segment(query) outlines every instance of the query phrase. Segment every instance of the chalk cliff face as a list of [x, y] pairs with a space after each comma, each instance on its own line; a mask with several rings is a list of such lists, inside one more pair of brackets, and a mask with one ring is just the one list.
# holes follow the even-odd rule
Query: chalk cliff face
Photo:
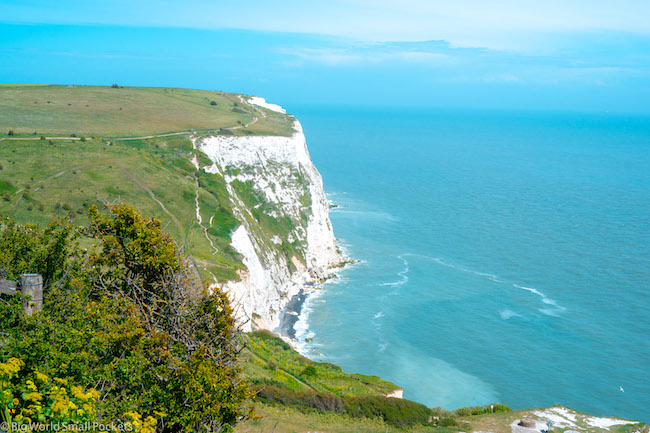
[[310, 158], [300, 123], [295, 119], [294, 126], [295, 132], [291, 137], [273, 136], [215, 136], [202, 139], [198, 147], [214, 164], [204, 170], [224, 176], [233, 204], [233, 213], [242, 224], [232, 233], [232, 247], [243, 256], [243, 262], [247, 269], [239, 272], [241, 280], [228, 282], [225, 286], [235, 306], [237, 316], [245, 322], [244, 329], [249, 331], [254, 324], [273, 330], [278, 328], [282, 313], [293, 296], [302, 289], [331, 275], [331, 268], [343, 261], [336, 246], [321, 177]]

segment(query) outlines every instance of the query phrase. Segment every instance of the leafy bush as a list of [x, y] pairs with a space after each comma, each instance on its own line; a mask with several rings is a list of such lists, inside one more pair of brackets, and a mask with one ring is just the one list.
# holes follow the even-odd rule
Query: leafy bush
[[23, 273], [37, 273], [42, 275], [46, 292], [52, 283], [61, 279], [65, 273], [80, 271], [77, 269], [73, 269], [75, 261], [70, 260], [78, 254], [76, 244], [79, 234], [72, 226], [64, 224], [62, 220], [54, 220], [44, 227], [36, 225], [19, 225], [6, 218], [0, 221], [0, 268], [11, 278], [15, 280]]
[[424, 405], [407, 400], [377, 396], [357, 397], [341, 397], [333, 394], [310, 391], [294, 391], [274, 386], [257, 387], [255, 399], [267, 403], [271, 403], [332, 412], [345, 413], [355, 418], [380, 418], [389, 424], [399, 428], [417, 425], [425, 425], [429, 423], [433, 412]]
[[346, 412], [354, 417], [365, 417], [369, 418], [378, 417], [382, 418], [386, 422], [397, 427], [406, 427], [421, 424], [428, 424], [432, 414], [431, 410], [424, 405], [407, 400], [392, 398], [373, 396], [367, 397], [348, 397], [346, 400]]
[[[43, 311], [30, 317], [23, 316], [18, 295], [0, 303], [0, 363], [14, 357], [23, 360], [27, 372], [38, 372], [67, 381], [72, 386], [98, 388], [100, 395], [97, 405], [97, 417], [106, 422], [122, 419], [127, 412], [136, 431], [151, 432], [155, 429], [165, 432], [211, 430], [234, 424], [249, 412], [245, 403], [249, 395], [246, 385], [241, 381], [237, 355], [239, 351], [238, 333], [226, 295], [217, 289], [208, 294], [202, 284], [186, 266], [172, 239], [163, 232], [159, 221], [146, 218], [129, 206], [120, 205], [109, 208], [108, 215], [93, 207], [88, 214], [92, 224], [89, 233], [95, 238], [96, 248], [87, 253], [75, 246], [77, 232], [59, 221], [44, 229], [34, 226], [22, 227], [6, 220], [0, 233], [0, 267], [15, 275], [32, 266], [43, 266], [50, 282]], [[51, 264], [52, 270], [40, 264], [39, 255]]]
[[478, 415], [490, 413], [508, 412], [512, 410], [508, 406], [501, 404], [492, 404], [494, 405], [489, 405], [477, 407], [464, 407], [457, 409], [453, 412], [455, 416], [462, 417]]
[[292, 391], [287, 389], [271, 386], [267, 386], [256, 390], [256, 399], [269, 403], [273, 403], [315, 409], [321, 411], [328, 411], [340, 413], [345, 413], [345, 406], [343, 400], [339, 397], [335, 395], [327, 393], [322, 393], [310, 391]]
[[0, 396], [0, 419], [7, 423], [29, 424], [33, 422], [44, 422], [73, 424], [77, 425], [96, 420], [96, 408], [99, 394], [94, 388], [86, 392], [81, 388], [75, 385], [70, 388], [70, 397], [66, 388], [68, 381], [57, 377], [51, 378], [37, 371], [26, 374], [21, 370], [25, 363], [16, 358], [11, 358], [5, 363], [0, 363], [0, 388], [2, 392]]
[[249, 333], [249, 336], [253, 337], [258, 338], [266, 342], [279, 347], [287, 351], [291, 350], [291, 346], [279, 337], [267, 330], [260, 330]]

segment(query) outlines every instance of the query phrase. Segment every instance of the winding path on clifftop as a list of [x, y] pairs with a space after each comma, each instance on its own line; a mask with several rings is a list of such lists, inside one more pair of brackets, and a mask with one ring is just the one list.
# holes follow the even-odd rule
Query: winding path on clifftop
[[153, 200], [159, 204], [163, 211], [169, 215], [176, 225], [182, 235], [184, 232], [182, 226], [178, 220], [165, 206], [155, 195], [152, 190], [145, 185], [129, 172], [122, 167], [120, 167], [121, 171], [125, 174], [135, 183], [141, 188], [147, 192]]

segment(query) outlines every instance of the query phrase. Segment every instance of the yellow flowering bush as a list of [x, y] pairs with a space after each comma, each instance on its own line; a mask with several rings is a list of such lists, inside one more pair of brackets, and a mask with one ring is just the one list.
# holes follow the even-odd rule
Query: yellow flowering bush
[[[82, 232], [93, 236], [95, 246], [87, 251], [80, 248], [77, 241], [82, 231], [61, 223], [46, 227], [10, 225], [6, 228], [0, 223], [0, 267], [16, 276], [32, 264], [20, 261], [24, 256], [47, 257], [48, 268], [35, 268], [50, 283], [43, 311], [30, 317], [23, 315], [20, 297], [14, 296], [0, 302], [0, 320], [2, 379], [0, 408], [5, 418], [53, 421], [59, 419], [75, 422], [91, 418], [95, 421], [121, 425], [127, 412], [143, 414], [140, 418], [131, 418], [131, 427], [145, 431], [215, 431], [215, 426], [233, 425], [249, 412], [249, 390], [241, 375], [241, 366], [237, 361], [241, 340], [227, 295], [221, 289], [208, 290], [186, 263], [190, 263], [157, 220], [146, 217], [129, 206], [116, 204], [104, 212], [94, 208], [89, 213], [90, 226]], [[85, 387], [101, 386], [101, 400]], [[33, 250], [48, 252], [37, 256]]]
[[15, 423], [24, 425], [36, 422], [44, 423], [53, 422], [72, 424], [81, 424], [96, 419], [99, 394], [96, 390], [92, 389], [86, 392], [80, 387], [72, 386], [68, 392], [66, 379], [53, 377], [51, 381], [47, 375], [36, 371], [30, 374], [22, 374], [21, 370], [24, 365], [22, 361], [16, 358], [11, 358], [5, 363], [0, 363], [0, 412], [2, 421], [9, 423]]
[[157, 424], [157, 420], [153, 417], [149, 416], [144, 419], [139, 413], [135, 412], [129, 412], [124, 415], [130, 420], [126, 422], [126, 425], [131, 427], [131, 432], [138, 433], [154, 433]]

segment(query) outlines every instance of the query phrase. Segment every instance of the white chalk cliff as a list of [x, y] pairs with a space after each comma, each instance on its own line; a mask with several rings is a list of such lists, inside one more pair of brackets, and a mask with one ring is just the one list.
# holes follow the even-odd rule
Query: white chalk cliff
[[[225, 287], [236, 309], [237, 316], [244, 322], [244, 330], [250, 330], [253, 323], [275, 331], [280, 324], [281, 315], [292, 297], [311, 284], [331, 276], [332, 268], [343, 261], [336, 246], [329, 214], [329, 207], [324, 193], [322, 179], [310, 158], [300, 122], [294, 120], [294, 133], [291, 137], [275, 136], [216, 136], [204, 138], [198, 143], [199, 150], [206, 154], [213, 164], [204, 170], [224, 176], [233, 205], [233, 214], [242, 223], [231, 235], [233, 248], [243, 256], [243, 262], [247, 269], [239, 272], [242, 281], [227, 282]], [[277, 221], [290, 221], [288, 231], [280, 235], [271, 232], [259, 222], [260, 211]], [[252, 208], [242, 193], [242, 185], [253, 191], [262, 202]], [[282, 108], [258, 98], [249, 102], [277, 112]]]

